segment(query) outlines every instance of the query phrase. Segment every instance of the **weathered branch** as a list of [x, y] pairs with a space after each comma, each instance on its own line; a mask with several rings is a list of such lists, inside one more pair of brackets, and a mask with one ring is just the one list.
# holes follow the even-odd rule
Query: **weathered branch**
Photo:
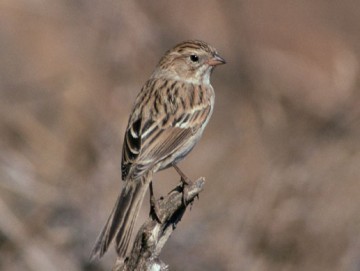
[[[191, 185], [186, 187], [187, 188], [186, 199], [183, 198], [182, 185], [180, 184], [164, 198], [157, 201], [159, 209], [157, 211], [158, 219], [153, 215], [144, 223], [138, 232], [133, 245], [130, 255], [125, 260], [118, 258], [113, 268], [113, 271], [127, 271], [140, 270], [145, 271], [156, 270], [161, 271], [168, 270], [168, 266], [158, 258], [163, 247], [172, 233], [175, 229], [177, 224], [181, 219], [187, 208], [199, 194], [203, 189], [205, 182], [204, 178], [200, 178]], [[183, 204], [185, 200], [186, 205]]]

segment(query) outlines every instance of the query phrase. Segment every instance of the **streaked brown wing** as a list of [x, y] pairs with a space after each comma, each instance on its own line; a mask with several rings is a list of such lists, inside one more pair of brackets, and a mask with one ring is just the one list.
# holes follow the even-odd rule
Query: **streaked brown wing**
[[[127, 171], [122, 170], [126, 175], [130, 174], [135, 178], [143, 174], [147, 170], [153, 167], [158, 162], [166, 158], [176, 152], [184, 146], [198, 130], [201, 126], [198, 125], [186, 128], [182, 128], [170, 126], [165, 128], [157, 126], [153, 131], [144, 138], [133, 138], [132, 133], [130, 132], [126, 133], [124, 145], [125, 145], [123, 155], [123, 170], [127, 164]], [[141, 149], [136, 149], [140, 141]]]
[[149, 145], [144, 146], [141, 153], [136, 162], [132, 164], [132, 170], [131, 174], [135, 177], [140, 176], [159, 162], [176, 152], [180, 149], [190, 140], [193, 135], [192, 129], [186, 129], [176, 128], [170, 127], [172, 128], [163, 129], [158, 133], [158, 137], [153, 140]]
[[[157, 94], [149, 100], [152, 107], [148, 107], [146, 113], [143, 109], [137, 118], [131, 117], [124, 141], [122, 163], [122, 175], [124, 180], [129, 176], [136, 178], [155, 165], [181, 149], [187, 147], [188, 141], [196, 134], [211, 111], [210, 102], [204, 103], [200, 99], [197, 104], [192, 104], [191, 98], [194, 94], [192, 93], [189, 97], [189, 92], [194, 92], [194, 89], [185, 89], [182, 91], [178, 91], [176, 97], [172, 96], [167, 93], [161, 93], [161, 88]], [[189, 87], [195, 88], [191, 84]], [[156, 111], [156, 115], [151, 113]]]

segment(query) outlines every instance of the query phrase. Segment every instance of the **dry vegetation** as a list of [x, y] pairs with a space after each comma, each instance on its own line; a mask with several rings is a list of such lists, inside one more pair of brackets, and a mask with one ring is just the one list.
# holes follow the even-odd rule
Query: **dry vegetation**
[[[183, 170], [194, 179], [204, 175], [207, 179], [205, 189], [191, 212], [187, 213], [163, 251], [162, 258], [174, 270], [210, 270], [297, 271], [360, 270], [360, 95], [359, 91], [360, 29], [360, 1], [280, 1], [181, 1], [127, 1], [103, 0], [50, 1], [2, 0], [0, 7], [0, 270], [14, 271], [83, 270], [108, 270], [116, 258], [113, 251], [100, 262], [89, 264], [88, 257], [96, 237], [107, 217], [121, 187], [119, 166], [123, 133], [134, 98], [163, 52], [178, 42], [186, 39], [199, 38], [214, 44], [229, 63], [216, 70], [212, 79], [217, 95], [214, 114], [202, 141], [181, 165]], [[171, 169], [156, 175], [155, 192], [159, 196], [164, 194], [179, 181], [176, 172]], [[148, 216], [148, 206], [144, 206], [142, 219]]]

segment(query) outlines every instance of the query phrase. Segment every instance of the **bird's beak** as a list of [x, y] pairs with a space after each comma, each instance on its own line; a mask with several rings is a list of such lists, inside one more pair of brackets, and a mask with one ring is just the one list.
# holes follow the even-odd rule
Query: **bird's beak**
[[217, 54], [213, 54], [215, 55], [208, 61], [208, 64], [211, 66], [215, 66], [224, 64], [227, 62], [224, 59]]

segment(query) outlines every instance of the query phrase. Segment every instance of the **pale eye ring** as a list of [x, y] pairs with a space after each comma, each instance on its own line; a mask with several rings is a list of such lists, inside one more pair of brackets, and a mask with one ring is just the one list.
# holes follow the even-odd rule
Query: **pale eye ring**
[[190, 56], [190, 60], [193, 62], [198, 62], [199, 61], [199, 57], [195, 54], [191, 54]]

